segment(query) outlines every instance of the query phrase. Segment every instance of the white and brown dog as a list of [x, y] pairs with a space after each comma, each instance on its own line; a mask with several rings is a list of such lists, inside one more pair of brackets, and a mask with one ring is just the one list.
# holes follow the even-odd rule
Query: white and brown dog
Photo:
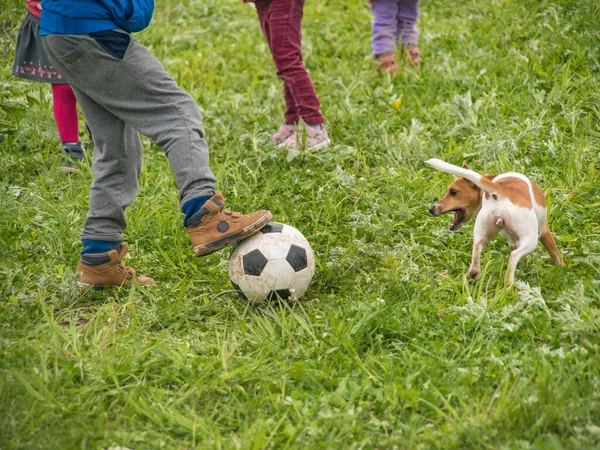
[[449, 212], [455, 212], [455, 218], [448, 229], [456, 231], [476, 214], [471, 264], [468, 275], [471, 280], [476, 278], [480, 271], [480, 256], [484, 246], [499, 233], [508, 240], [509, 244], [514, 248], [510, 256], [508, 270], [508, 285], [512, 285], [516, 266], [520, 259], [534, 251], [539, 239], [556, 265], [564, 265], [553, 236], [547, 225], [547, 211], [545, 198], [538, 186], [524, 175], [512, 172], [498, 175], [481, 175], [469, 169], [464, 162], [462, 168], [449, 164], [438, 159], [429, 159], [426, 163], [437, 169], [460, 177], [450, 184], [445, 196], [430, 208], [430, 213], [436, 217]]

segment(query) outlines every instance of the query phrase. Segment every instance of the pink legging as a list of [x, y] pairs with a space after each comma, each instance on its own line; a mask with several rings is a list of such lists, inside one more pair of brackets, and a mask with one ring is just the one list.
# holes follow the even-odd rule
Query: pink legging
[[53, 98], [53, 110], [61, 143], [73, 143], [78, 142], [79, 138], [78, 131], [78, 122], [77, 101], [72, 89], [69, 84], [52, 84]]

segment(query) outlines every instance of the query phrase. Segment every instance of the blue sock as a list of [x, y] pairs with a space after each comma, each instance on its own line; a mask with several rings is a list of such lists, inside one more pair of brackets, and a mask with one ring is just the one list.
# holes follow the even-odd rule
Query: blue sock
[[80, 254], [96, 254], [105, 253], [111, 250], [115, 250], [118, 252], [120, 249], [121, 241], [110, 241], [98, 240], [82, 239], [83, 249]]
[[198, 226], [201, 220], [201, 217], [197, 218], [200, 220], [189, 221], [196, 213], [198, 213], [206, 201], [213, 197], [211, 196], [202, 196], [190, 200], [184, 204], [181, 211], [185, 214], [184, 219], [184, 226], [188, 227], [193, 226]]

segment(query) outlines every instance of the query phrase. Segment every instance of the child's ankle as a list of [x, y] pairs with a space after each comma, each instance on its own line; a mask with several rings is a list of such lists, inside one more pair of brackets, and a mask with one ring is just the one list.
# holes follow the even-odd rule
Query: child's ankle
[[184, 214], [184, 227], [194, 227], [199, 225], [204, 215], [209, 214], [207, 209], [202, 210], [203, 205], [210, 199], [213, 197], [211, 196], [201, 196], [188, 201], [183, 205], [182, 210]]
[[82, 239], [83, 249], [80, 254], [86, 253], [91, 254], [105, 253], [111, 250], [119, 251], [121, 245], [121, 241], [112, 241], [89, 239]]

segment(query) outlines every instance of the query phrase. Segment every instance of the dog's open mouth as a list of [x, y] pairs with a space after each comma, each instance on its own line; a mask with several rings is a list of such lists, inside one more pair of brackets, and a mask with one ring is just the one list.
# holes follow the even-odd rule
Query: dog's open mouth
[[454, 231], [458, 230], [464, 223], [465, 215], [466, 211], [462, 208], [457, 208], [459, 209], [453, 210], [455, 213], [454, 219], [450, 225], [449, 226], [449, 230]]

